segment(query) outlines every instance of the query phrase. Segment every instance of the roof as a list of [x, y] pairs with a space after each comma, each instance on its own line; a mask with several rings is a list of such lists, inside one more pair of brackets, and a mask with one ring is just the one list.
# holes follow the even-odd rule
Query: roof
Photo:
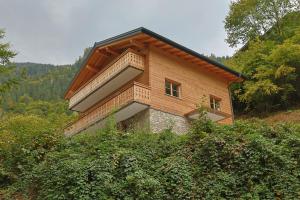
[[67, 90], [68, 91], [76, 78], [79, 74], [81, 70], [87, 63], [89, 59], [95, 51], [97, 48], [108, 45], [115, 42], [135, 36], [140, 34], [144, 34], [163, 42], [180, 50], [195, 57], [203, 60], [235, 76], [239, 78], [245, 79], [245, 76], [238, 72], [220, 63], [190, 49], [171, 40], [163, 36], [143, 27], [139, 27], [139, 28], [129, 31], [113, 37], [104, 40], [99, 42], [96, 42], [82, 63], [81, 67], [80, 68], [76, 74], [73, 80], [70, 84]]
[[107, 39], [99, 42], [96, 42], [93, 47], [93, 49], [116, 41], [141, 33], [143, 33], [162, 41], [168, 44], [188, 53], [192, 55], [208, 62], [219, 67], [224, 70], [229, 72], [239, 77], [245, 78], [242, 74], [222, 64], [203, 55], [186, 47], [175, 42], [163, 36], [143, 27], [138, 28], [113, 37]]

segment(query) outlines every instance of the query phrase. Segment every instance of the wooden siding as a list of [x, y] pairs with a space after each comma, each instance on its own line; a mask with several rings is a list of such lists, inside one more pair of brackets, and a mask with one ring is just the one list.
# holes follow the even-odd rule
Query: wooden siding
[[[228, 114], [232, 115], [231, 102], [228, 88], [229, 82], [221, 76], [201, 68], [201, 66], [190, 63], [167, 53], [155, 47], [150, 47], [149, 57], [149, 61], [151, 94], [152, 98], [151, 102], [151, 106], [156, 109], [167, 112], [183, 116], [187, 113], [195, 109], [197, 104], [199, 104], [204, 100], [204, 105], [209, 107], [209, 95], [213, 95], [221, 98], [221, 111]], [[181, 84], [180, 89], [180, 97], [178, 98], [165, 95], [165, 79], [173, 80]], [[228, 124], [232, 123], [232, 117], [220, 121], [220, 123]]]

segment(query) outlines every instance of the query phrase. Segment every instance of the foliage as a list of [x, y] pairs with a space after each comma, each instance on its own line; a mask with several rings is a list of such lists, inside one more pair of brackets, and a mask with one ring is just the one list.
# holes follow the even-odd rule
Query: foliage
[[[74, 75], [77, 68], [70, 65], [58, 66], [51, 65], [35, 64], [30, 63], [25, 65], [16, 64], [16, 68], [17, 72], [24, 70], [27, 76], [22, 77], [17, 86], [13, 88], [10, 92], [5, 94], [3, 100], [2, 106], [4, 110], [8, 109], [21, 100], [24, 96], [27, 98], [31, 98], [34, 100], [53, 101], [57, 101], [62, 100], [64, 92], [68, 86], [69, 83]], [[15, 76], [18, 77], [18, 75]]]
[[239, 0], [231, 3], [230, 10], [225, 22], [225, 26], [228, 36], [227, 41], [231, 46], [235, 46], [240, 43], [245, 44], [234, 56], [224, 62], [225, 64], [232, 67], [236, 70], [241, 72], [248, 78], [243, 83], [235, 84], [231, 86], [234, 107], [236, 113], [241, 113], [247, 111], [254, 113], [269, 112], [287, 108], [298, 103], [297, 99], [300, 99], [300, 87], [299, 83], [300, 79], [300, 44], [299, 40], [300, 34], [300, 6], [299, 1], [289, 0]]
[[62, 140], [61, 128], [75, 117], [70, 111], [67, 111], [67, 106], [66, 102], [56, 102], [34, 101], [28, 97], [22, 97], [20, 101], [3, 114], [3, 115], [0, 119], [0, 186], [4, 186], [13, 183], [22, 176], [23, 172], [28, 172], [31, 168], [42, 161], [45, 155], [55, 148], [58, 143]]
[[[16, 54], [15, 52], [10, 49], [10, 44], [8, 43], [1, 43], [0, 41], [0, 93], [1, 95], [17, 83], [17, 80], [13, 77], [11, 77], [11, 74], [14, 68], [11, 66], [10, 65], [10, 61]], [[4, 38], [5, 34], [4, 30], [0, 29], [0, 40]], [[0, 99], [1, 101], [1, 97], [0, 95]]]
[[223, 63], [231, 57], [227, 56], [216, 56], [216, 55], [212, 53], [208, 56], [207, 57], [220, 63]]
[[249, 78], [244, 83], [233, 86], [234, 94], [239, 101], [244, 102], [247, 110], [265, 111], [269, 111], [280, 108], [286, 108], [291, 105], [296, 103], [298, 98], [300, 98], [300, 88], [299, 84], [300, 78], [300, 29], [295, 31], [293, 36], [287, 39], [282, 43], [278, 44], [274, 41], [257, 39], [253, 41], [249, 42], [247, 50], [238, 52], [234, 57], [227, 61], [227, 64], [233, 66], [238, 69]]
[[78, 58], [74, 64], [70, 65], [57, 65], [34, 63], [15, 63], [16, 67], [15, 73], [13, 74], [15, 79], [17, 79], [19, 84], [14, 87], [10, 92], [3, 95], [2, 110], [7, 111], [13, 107], [25, 98], [29, 98], [35, 101], [41, 100], [44, 101], [62, 101], [65, 92], [76, 72], [79, 68], [84, 59], [87, 55], [89, 51], [89, 47], [84, 51], [84, 55]]
[[[2, 172], [0, 175], [0, 180], [6, 180], [6, 182], [10, 182], [18, 178], [24, 172], [30, 170], [36, 164], [43, 160], [44, 155], [49, 152], [60, 139], [59, 135], [55, 131], [55, 126], [48, 121], [39, 117], [31, 115], [23, 116], [20, 115], [1, 120], [0, 127], [0, 168], [2, 168]], [[1, 185], [6, 183], [1, 182], [0, 186]], [[4, 166], [10, 166], [5, 168]]]
[[243, 44], [254, 39], [259, 36], [262, 36], [268, 32], [274, 31], [278, 37], [279, 40], [285, 37], [284, 33], [285, 31], [283, 27], [282, 20], [288, 14], [292, 12], [300, 10], [300, 4], [298, 0], [240, 0], [236, 1], [232, 1], [230, 5], [230, 10], [225, 20], [225, 29], [227, 33], [227, 41], [232, 47], [238, 44]]
[[[190, 133], [186, 135], [176, 135], [168, 130], [158, 134], [144, 132], [124, 133], [116, 130], [112, 120], [108, 123], [106, 128], [95, 133], [81, 134], [68, 138], [62, 138], [50, 132], [51, 126], [41, 119], [31, 116], [13, 118], [2, 125], [6, 131], [1, 131], [2, 136], [7, 132], [13, 132], [12, 143], [5, 143], [7, 147], [1, 146], [1, 152], [5, 159], [0, 168], [1, 176], [0, 183], [9, 188], [14, 187], [15, 191], [19, 191], [23, 194], [30, 194], [33, 199], [230, 199], [295, 199], [299, 198], [300, 193], [300, 129], [299, 125], [280, 124], [272, 126], [267, 125], [259, 121], [241, 121], [232, 126], [219, 126], [207, 120], [202, 115], [200, 119], [194, 122]], [[13, 172], [17, 178], [11, 179], [3, 178]], [[17, 144], [20, 148], [14, 148]], [[12, 155], [18, 155], [14, 159]]]

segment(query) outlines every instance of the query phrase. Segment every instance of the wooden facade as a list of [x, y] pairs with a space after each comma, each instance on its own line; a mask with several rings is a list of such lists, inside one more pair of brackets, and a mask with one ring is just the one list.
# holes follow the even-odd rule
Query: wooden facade
[[[72, 82], [66, 93], [65, 98], [70, 101], [70, 108], [76, 108], [75, 105], [79, 105], [76, 110], [80, 112], [80, 118], [68, 126], [65, 131], [68, 136], [79, 132], [102, 120], [111, 112], [129, 106], [133, 101], [144, 106], [139, 106], [131, 107], [128, 111], [128, 118], [135, 114], [142, 108], [151, 108], [183, 117], [189, 117], [189, 113], [194, 113], [196, 107], [200, 104], [210, 108], [210, 98], [214, 97], [218, 99], [218, 111], [209, 110], [212, 114], [222, 116], [222, 120], [218, 120], [219, 123], [230, 124], [233, 122], [233, 114], [229, 90], [228, 88], [231, 83], [244, 80], [241, 75], [205, 57], [144, 28], [140, 28], [96, 44]], [[166, 80], [176, 82], [176, 96], [167, 95], [165, 87]], [[127, 119], [123, 113], [119, 120]]]

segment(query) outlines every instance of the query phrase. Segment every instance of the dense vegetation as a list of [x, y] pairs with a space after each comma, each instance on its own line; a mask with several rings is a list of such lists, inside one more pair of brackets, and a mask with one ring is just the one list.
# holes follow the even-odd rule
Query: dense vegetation
[[29, 195], [37, 199], [227, 199], [231, 198], [252, 199], [294, 199], [300, 197], [300, 126], [284, 124], [274, 126], [270, 126], [260, 122], [238, 122], [233, 126], [218, 126], [204, 119], [196, 121], [188, 135], [176, 135], [167, 130], [159, 134], [148, 133], [137, 130], [126, 133], [117, 131], [113, 123], [109, 122], [105, 129], [93, 134], [83, 134], [70, 138], [63, 138], [53, 130], [53, 126], [42, 119], [30, 116], [25, 118], [20, 117], [12, 118], [1, 124], [2, 130], [10, 136], [10, 142], [1, 143], [0, 155], [3, 159], [0, 166], [0, 182], [3, 188], [9, 184], [6, 193]]
[[62, 101], [64, 93], [79, 67], [82, 60], [80, 57], [73, 65], [63, 65], [57, 66], [49, 64], [27, 63], [15, 63], [15, 73], [19, 80], [19, 84], [14, 87], [10, 92], [5, 94], [3, 98], [2, 104], [2, 108], [5, 110], [13, 109], [17, 103], [26, 99], [33, 101], [39, 100], [52, 102], [55, 101]]
[[[287, 13], [280, 21], [280, 35], [277, 33], [275, 28], [271, 28], [263, 35], [258, 35], [254, 38], [249, 40], [240, 51], [239, 51], [232, 57], [224, 62], [224, 63], [241, 72], [247, 77], [247, 80], [240, 84], [233, 85], [232, 90], [234, 101], [234, 106], [237, 112], [254, 112], [255, 114], [263, 112], [270, 112], [282, 109], [286, 109], [294, 105], [299, 105], [300, 91], [300, 11]], [[235, 9], [236, 4], [234, 3], [232, 9]]]

